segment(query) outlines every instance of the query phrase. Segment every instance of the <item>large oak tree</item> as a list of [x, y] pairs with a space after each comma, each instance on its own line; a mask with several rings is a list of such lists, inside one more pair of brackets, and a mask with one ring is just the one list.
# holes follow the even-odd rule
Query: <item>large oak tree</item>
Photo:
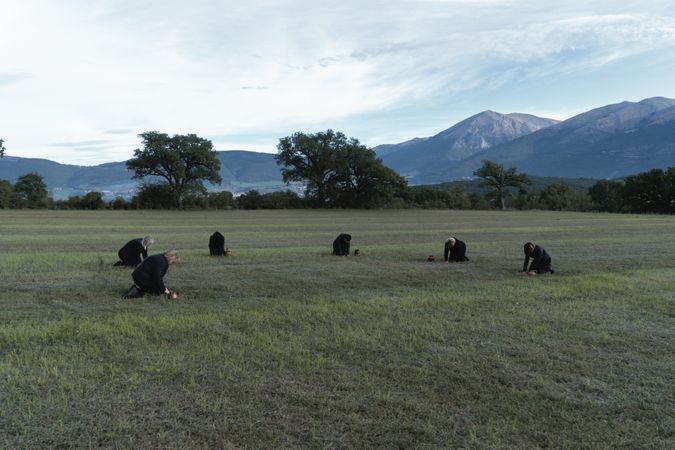
[[208, 181], [214, 184], [219, 184], [222, 180], [219, 174], [220, 162], [210, 140], [201, 138], [194, 134], [168, 136], [167, 134], [151, 131], [139, 135], [143, 143], [143, 147], [134, 151], [134, 157], [126, 162], [127, 168], [134, 171], [134, 178], [157, 177], [168, 187], [174, 206], [180, 208], [185, 195], [196, 192], [205, 192], [204, 181]]
[[275, 157], [280, 166], [284, 182], [299, 182], [305, 184], [305, 195], [316, 207], [348, 207], [357, 208], [381, 206], [406, 186], [405, 180], [392, 170], [384, 166], [373, 151], [362, 145], [354, 138], [347, 138], [343, 133], [330, 130], [313, 134], [298, 133], [282, 138], [277, 146], [279, 152]]

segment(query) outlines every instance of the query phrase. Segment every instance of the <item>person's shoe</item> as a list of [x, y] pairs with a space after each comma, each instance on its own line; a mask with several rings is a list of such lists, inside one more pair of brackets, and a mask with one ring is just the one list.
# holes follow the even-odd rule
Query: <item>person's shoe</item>
[[124, 299], [128, 299], [139, 298], [143, 296], [143, 293], [134, 285], [132, 285], [124, 295], [122, 298]]

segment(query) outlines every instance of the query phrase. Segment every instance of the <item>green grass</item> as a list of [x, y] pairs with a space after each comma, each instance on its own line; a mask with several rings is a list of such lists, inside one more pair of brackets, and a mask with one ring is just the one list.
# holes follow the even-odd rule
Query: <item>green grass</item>
[[[675, 423], [675, 217], [541, 212], [407, 211], [62, 212], [58, 211], [0, 211], [0, 448], [298, 448], [472, 448], [673, 448]], [[131, 283], [130, 270], [113, 267], [117, 249], [129, 239], [150, 233], [157, 238], [152, 253], [175, 247], [183, 259], [164, 280], [182, 295], [179, 302], [153, 297], [132, 301], [119, 298]], [[528, 278], [520, 274], [523, 243], [529, 239], [542, 244], [552, 254], [556, 275]], [[429, 253], [441, 258], [443, 241], [451, 234], [467, 241], [470, 264], [426, 263]], [[350, 232], [363, 257], [335, 258], [329, 255], [333, 238], [340, 232]], [[220, 229], [235, 254], [231, 259], [208, 258], [208, 235]]]

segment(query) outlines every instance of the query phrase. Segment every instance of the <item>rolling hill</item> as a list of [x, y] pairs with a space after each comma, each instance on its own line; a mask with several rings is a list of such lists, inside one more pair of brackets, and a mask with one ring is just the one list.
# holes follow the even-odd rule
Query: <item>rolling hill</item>
[[[127, 170], [124, 162], [115, 162], [92, 166], [67, 165], [44, 159], [24, 158], [8, 156], [0, 160], [0, 179], [6, 179], [13, 183], [21, 175], [31, 172], [36, 172], [42, 176], [49, 189], [57, 199], [94, 190], [103, 192], [108, 197], [119, 195], [126, 196], [132, 195], [139, 182], [132, 179], [132, 173]], [[221, 162], [220, 174], [223, 180], [221, 184], [210, 188], [216, 190], [227, 190], [238, 192], [254, 189], [265, 191], [281, 190], [288, 188], [283, 182], [279, 168], [272, 154], [244, 151], [218, 151], [217, 155]]]
[[[376, 146], [374, 150], [384, 163], [405, 177], [412, 184], [438, 184], [455, 180], [471, 179], [475, 170], [487, 159], [510, 166], [534, 176], [596, 179], [617, 178], [651, 169], [675, 166], [675, 100], [661, 97], [655, 97], [636, 102], [623, 102], [594, 109], [561, 122], [521, 113], [503, 114], [488, 110], [468, 118], [432, 137], [414, 139], [398, 144]], [[94, 190], [103, 192], [108, 197], [119, 195], [130, 197], [138, 184], [127, 170], [124, 161], [87, 167], [61, 164], [48, 160], [7, 156], [0, 160], [0, 178], [14, 182], [18, 176], [30, 172], [42, 174], [55, 199]], [[239, 192], [254, 189], [264, 192], [287, 189], [273, 154], [244, 151], [222, 151], [217, 154], [221, 162], [222, 184], [209, 189]]]

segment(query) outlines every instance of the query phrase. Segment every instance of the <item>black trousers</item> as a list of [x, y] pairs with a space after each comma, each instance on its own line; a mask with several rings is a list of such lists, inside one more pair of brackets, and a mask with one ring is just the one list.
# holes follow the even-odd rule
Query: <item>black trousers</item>
[[539, 263], [538, 267], [534, 269], [536, 272], [540, 274], [547, 273], [552, 271], [551, 266], [552, 261], [550, 257], [549, 255], [549, 257], [543, 258], [541, 262]]
[[140, 255], [125, 255], [121, 252], [118, 252], [118, 256], [120, 260], [114, 265], [121, 266], [126, 266], [135, 267], [142, 262]]
[[133, 277], [134, 284], [142, 291], [140, 292], [156, 295], [160, 295], [164, 293], [164, 291], [161, 286], [157, 284], [154, 280], [149, 280], [138, 277]]

